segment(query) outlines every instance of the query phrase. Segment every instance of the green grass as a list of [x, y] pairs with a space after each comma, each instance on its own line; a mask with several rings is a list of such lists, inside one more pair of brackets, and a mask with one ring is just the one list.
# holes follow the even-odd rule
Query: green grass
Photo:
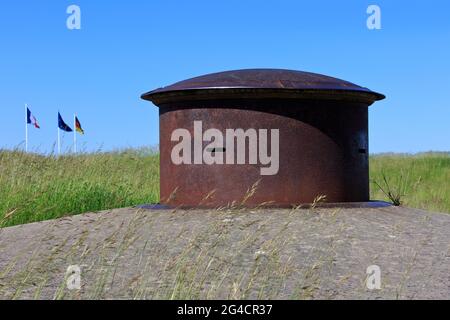
[[[378, 199], [392, 202], [380, 189], [377, 184], [381, 186], [384, 190], [390, 189], [394, 195], [399, 195], [401, 204], [405, 206], [433, 211], [450, 213], [450, 153], [423, 153], [418, 155], [396, 154], [376, 155], [371, 157], [370, 162], [371, 194], [371, 199]], [[383, 179], [386, 178], [388, 188]]]
[[[141, 149], [118, 152], [72, 155], [59, 157], [28, 154], [17, 151], [0, 151], [0, 227], [9, 226], [57, 218], [81, 213], [129, 206], [145, 203], [157, 203], [159, 199], [159, 156], [148, 150]], [[383, 186], [383, 174], [390, 188], [401, 196], [402, 205], [435, 211], [450, 212], [449, 182], [450, 178], [450, 153], [430, 153], [413, 156], [409, 155], [380, 155], [371, 157], [372, 199], [388, 200], [374, 182]]]
[[159, 156], [147, 150], [130, 150], [120, 152], [108, 153], [86, 154], [59, 157], [28, 154], [16, 151], [0, 151], [0, 226], [9, 226], [57, 218], [67, 215], [72, 215], [90, 211], [94, 211], [124, 207], [145, 203], [154, 203], [159, 201]]

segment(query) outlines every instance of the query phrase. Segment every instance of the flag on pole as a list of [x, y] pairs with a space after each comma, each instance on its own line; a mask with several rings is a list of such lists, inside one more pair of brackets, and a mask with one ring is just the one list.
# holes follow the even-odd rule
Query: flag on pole
[[31, 112], [29, 108], [27, 106], [27, 124], [32, 124], [35, 128], [40, 129], [40, 127], [36, 119], [32, 113]]
[[66, 132], [73, 132], [73, 131], [64, 121], [61, 116], [59, 112], [58, 113], [58, 125], [59, 129], [60, 129]]
[[36, 119], [29, 109], [27, 104], [25, 104], [25, 151], [28, 152], [28, 143], [29, 145], [28, 136], [28, 127], [30, 124], [34, 126], [36, 129], [40, 129], [40, 127]]
[[80, 122], [78, 118], [75, 115], [75, 128], [77, 132], [83, 135], [84, 135], [84, 130], [83, 130]]

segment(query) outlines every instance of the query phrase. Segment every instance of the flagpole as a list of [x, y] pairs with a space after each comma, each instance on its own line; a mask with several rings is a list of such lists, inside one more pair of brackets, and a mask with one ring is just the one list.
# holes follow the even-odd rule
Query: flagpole
[[74, 124], [73, 128], [74, 138], [74, 153], [77, 153], [77, 144], [76, 129], [76, 114], [74, 114]]
[[58, 120], [57, 132], [58, 146], [58, 156], [59, 156], [61, 151], [60, 138], [60, 133], [59, 122], [59, 118]]
[[28, 151], [28, 106], [29, 105], [25, 104], [25, 148], [26, 154]]

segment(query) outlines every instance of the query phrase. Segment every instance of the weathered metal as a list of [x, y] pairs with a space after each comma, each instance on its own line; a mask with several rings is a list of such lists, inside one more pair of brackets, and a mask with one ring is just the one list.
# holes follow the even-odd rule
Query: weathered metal
[[[368, 108], [373, 102], [384, 99], [383, 95], [345, 81], [317, 74], [297, 71], [265, 69], [255, 69], [224, 72], [191, 79], [141, 95], [143, 99], [151, 101], [160, 108], [161, 203], [171, 206], [196, 207], [212, 207], [229, 205], [233, 203], [251, 206], [265, 204], [282, 207], [313, 202], [319, 196], [325, 195], [328, 202], [364, 202], [369, 200], [368, 153]], [[274, 175], [261, 175], [260, 165], [250, 164], [174, 164], [171, 158], [172, 149], [177, 143], [170, 140], [175, 129], [185, 128], [194, 136], [193, 121], [202, 121], [203, 130], [214, 129], [224, 132], [229, 129], [279, 130], [279, 172]], [[228, 153], [224, 143], [224, 148], [214, 148], [208, 152]], [[204, 149], [210, 143], [202, 141]]]

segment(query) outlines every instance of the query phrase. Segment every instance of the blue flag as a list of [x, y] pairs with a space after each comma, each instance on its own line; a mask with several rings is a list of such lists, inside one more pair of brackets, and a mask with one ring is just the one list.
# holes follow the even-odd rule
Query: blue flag
[[31, 112], [29, 108], [27, 106], [26, 110], [27, 108], [27, 124], [31, 124]]
[[59, 112], [58, 113], [58, 125], [59, 129], [60, 129], [66, 132], [73, 132], [73, 131], [64, 121], [61, 116]]

